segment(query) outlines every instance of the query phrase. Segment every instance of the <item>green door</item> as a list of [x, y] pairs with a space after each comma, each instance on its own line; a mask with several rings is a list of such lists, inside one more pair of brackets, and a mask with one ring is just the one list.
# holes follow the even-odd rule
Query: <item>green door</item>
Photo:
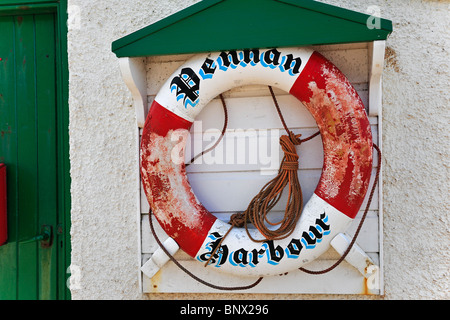
[[61, 166], [65, 147], [62, 143], [61, 130], [62, 106], [59, 86], [61, 82], [58, 40], [57, 15], [51, 12], [35, 13], [26, 12], [25, 14], [0, 15], [0, 162], [7, 165], [8, 243], [0, 248], [0, 299], [68, 299], [67, 278], [67, 263], [68, 233], [65, 216], [64, 201], [66, 186]]

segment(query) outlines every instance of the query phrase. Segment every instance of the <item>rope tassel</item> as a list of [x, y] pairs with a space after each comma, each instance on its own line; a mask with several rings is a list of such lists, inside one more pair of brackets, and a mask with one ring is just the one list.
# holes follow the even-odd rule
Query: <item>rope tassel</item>
[[[298, 178], [298, 161], [299, 157], [296, 150], [296, 146], [301, 144], [300, 134], [296, 136], [291, 130], [288, 135], [284, 135], [280, 137], [280, 143], [284, 156], [277, 176], [266, 184], [261, 190], [251, 201], [244, 213], [245, 217], [245, 225], [248, 234], [251, 239], [256, 242], [262, 242], [268, 240], [278, 240], [283, 239], [292, 234], [299, 219], [302, 211], [303, 203], [302, 190]], [[269, 211], [277, 204], [281, 197], [284, 189], [288, 184], [289, 188], [289, 193], [286, 205], [284, 216], [280, 221], [276, 222], [269, 221], [268, 216]], [[256, 239], [252, 238], [246, 226], [247, 222], [252, 223], [266, 239]], [[278, 228], [274, 230], [268, 226], [278, 226]]]

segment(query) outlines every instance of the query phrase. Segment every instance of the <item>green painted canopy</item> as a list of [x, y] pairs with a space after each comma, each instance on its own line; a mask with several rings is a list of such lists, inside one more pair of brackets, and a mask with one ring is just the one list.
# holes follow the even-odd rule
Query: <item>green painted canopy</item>
[[[130, 57], [175, 54], [244, 49], [345, 43], [364, 42], [379, 40], [385, 40], [392, 31], [392, 21], [374, 17], [365, 14], [310, 0], [203, 0], [168, 17], [113, 42], [112, 51], [119, 57]], [[378, 18], [375, 24], [369, 24]]]

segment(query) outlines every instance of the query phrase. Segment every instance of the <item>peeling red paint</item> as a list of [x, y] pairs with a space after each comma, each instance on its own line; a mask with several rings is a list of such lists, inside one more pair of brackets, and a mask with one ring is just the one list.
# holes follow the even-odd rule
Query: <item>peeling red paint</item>
[[292, 88], [290, 93], [297, 97], [308, 109], [315, 119], [321, 132], [324, 150], [324, 164], [321, 178], [315, 193], [330, 204], [353, 219], [358, 212], [368, 188], [372, 165], [372, 143], [370, 125], [362, 102], [356, 91], [343, 74], [332, 64], [315, 51], [311, 57], [302, 73]]
[[[183, 250], [194, 257], [206, 237], [209, 230], [216, 219], [196, 198], [187, 179], [184, 163], [178, 164], [172, 158], [172, 151], [179, 141], [172, 141], [172, 133], [176, 130], [185, 130], [187, 135], [191, 123], [172, 114], [155, 102], [152, 106], [150, 114], [152, 126], [145, 127], [142, 138], [141, 151], [141, 174], [143, 185], [154, 215], [163, 228], [174, 240], [183, 239], [177, 242]], [[170, 116], [172, 121], [167, 121], [166, 116]]]

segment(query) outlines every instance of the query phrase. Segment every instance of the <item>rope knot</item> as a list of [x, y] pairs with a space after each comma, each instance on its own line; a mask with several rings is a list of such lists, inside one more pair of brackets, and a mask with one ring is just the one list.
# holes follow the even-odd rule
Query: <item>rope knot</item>
[[298, 170], [299, 163], [297, 162], [299, 161], [284, 161], [281, 166], [281, 170], [294, 171]]
[[280, 144], [282, 149], [284, 153], [284, 157], [281, 166], [281, 170], [290, 170], [288, 171], [298, 170], [298, 161], [299, 157], [296, 150], [296, 146], [301, 144], [302, 142], [301, 138], [301, 134], [296, 135], [291, 131], [288, 132], [289, 135], [284, 135], [280, 137]]
[[246, 221], [246, 217], [245, 213], [235, 213], [230, 216], [230, 223], [232, 226], [239, 227], [244, 227]]
[[[300, 145], [303, 141], [300, 139], [301, 135], [301, 134], [296, 135], [291, 131], [289, 131], [289, 139], [292, 143], [292, 144], [296, 145]], [[280, 139], [281, 141], [281, 138]]]

